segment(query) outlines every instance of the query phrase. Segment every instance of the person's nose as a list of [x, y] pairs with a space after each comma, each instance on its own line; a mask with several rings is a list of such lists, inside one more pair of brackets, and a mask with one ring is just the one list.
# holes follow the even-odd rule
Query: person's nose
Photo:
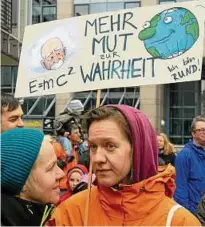
[[24, 127], [24, 123], [22, 119], [23, 118], [19, 118], [17, 123], [17, 127], [20, 127], [18, 128], [23, 127]]
[[102, 147], [98, 147], [96, 152], [95, 153], [91, 153], [91, 156], [92, 162], [97, 163], [105, 163], [107, 159], [106, 157], [106, 153], [104, 149]]
[[60, 60], [58, 54], [54, 54], [54, 62], [57, 63], [58, 63], [59, 59], [60, 61], [61, 59]]
[[62, 170], [62, 169], [57, 166], [56, 175], [56, 179], [59, 180], [65, 176], [65, 174]]

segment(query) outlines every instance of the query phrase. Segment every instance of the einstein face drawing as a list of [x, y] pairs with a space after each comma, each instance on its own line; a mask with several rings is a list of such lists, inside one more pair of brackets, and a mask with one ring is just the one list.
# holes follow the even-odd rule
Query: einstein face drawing
[[42, 58], [41, 63], [44, 68], [48, 70], [55, 70], [59, 68], [63, 65], [65, 58], [66, 53], [66, 49], [63, 44], [61, 40], [58, 38], [51, 38], [44, 43], [41, 48], [41, 54]]

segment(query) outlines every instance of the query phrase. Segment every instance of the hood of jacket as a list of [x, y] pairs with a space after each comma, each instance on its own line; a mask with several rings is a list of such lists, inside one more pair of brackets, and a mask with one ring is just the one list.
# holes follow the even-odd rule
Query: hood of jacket
[[120, 213], [126, 213], [126, 220], [134, 220], [142, 218], [153, 209], [155, 209], [160, 202], [167, 196], [172, 198], [175, 190], [175, 169], [172, 165], [168, 165], [165, 170], [150, 178], [134, 184], [130, 185], [126, 185], [120, 184], [118, 190], [102, 186], [98, 186], [99, 193], [98, 194], [101, 205], [105, 211], [109, 214], [109, 216], [117, 217], [121, 216]]
[[191, 150], [195, 152], [199, 155], [201, 159], [205, 160], [205, 150], [201, 147], [193, 143], [195, 142], [191, 139], [188, 143], [185, 144], [185, 147], [190, 149]]
[[157, 173], [158, 160], [158, 156], [159, 150], [157, 145], [156, 134], [154, 129], [148, 117], [144, 115], [144, 113], [139, 110], [129, 106], [125, 105], [107, 105], [107, 107], [112, 107], [117, 109], [123, 114], [129, 125], [131, 133], [132, 138], [133, 156], [133, 179], [134, 183], [147, 179], [153, 176]]

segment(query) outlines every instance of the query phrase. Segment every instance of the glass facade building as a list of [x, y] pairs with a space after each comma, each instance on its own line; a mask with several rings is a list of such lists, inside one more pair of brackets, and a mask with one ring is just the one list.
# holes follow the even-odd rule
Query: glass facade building
[[57, 19], [57, 0], [33, 0], [32, 3], [32, 24], [33, 24], [55, 20]]
[[167, 119], [169, 119], [167, 122], [168, 127], [167, 129], [170, 139], [176, 144], [184, 144], [189, 140], [191, 135], [190, 128], [193, 117], [200, 114], [201, 106], [201, 91], [201, 82], [188, 82], [182, 83], [171, 84], [167, 86], [168, 98], [167, 107]]
[[106, 12], [110, 11], [114, 11], [118, 10], [131, 8], [140, 7], [141, 3], [140, 1], [108, 1], [110, 0], [104, 1], [90, 1], [74, 0], [74, 15], [76, 16], [80, 16], [90, 14]]

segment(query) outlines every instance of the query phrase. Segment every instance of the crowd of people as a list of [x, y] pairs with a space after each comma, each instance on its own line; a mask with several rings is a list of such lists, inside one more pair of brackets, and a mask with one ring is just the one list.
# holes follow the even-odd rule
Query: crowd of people
[[70, 118], [64, 122], [59, 122], [55, 137], [46, 135], [35, 129], [24, 128], [24, 123], [22, 119], [23, 113], [20, 102], [11, 95], [2, 93], [1, 100], [1, 169], [2, 225], [19, 226], [25, 225], [32, 226], [122, 226], [162, 226], [198, 226], [205, 225], [205, 117], [199, 116], [194, 118], [191, 127], [191, 138], [181, 151], [177, 152], [165, 133], [156, 134], [155, 130], [146, 115], [139, 110], [125, 105], [114, 105], [102, 106], [88, 112], [84, 117], [88, 138], [84, 138], [81, 125], [75, 118]]

